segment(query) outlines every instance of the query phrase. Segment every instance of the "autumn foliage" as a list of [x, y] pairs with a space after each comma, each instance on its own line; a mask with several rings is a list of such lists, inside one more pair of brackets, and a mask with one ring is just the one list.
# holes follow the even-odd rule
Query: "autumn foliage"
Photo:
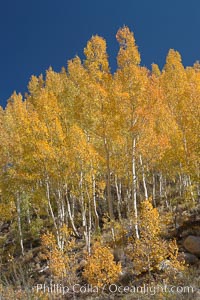
[[73, 238], [71, 240], [70, 236], [70, 232], [66, 226], [65, 226], [60, 230], [62, 231], [63, 239], [62, 249], [59, 248], [56, 242], [55, 234], [48, 232], [47, 233], [42, 235], [41, 240], [43, 248], [44, 246], [44, 250], [43, 259], [47, 259], [50, 271], [53, 277], [53, 278], [58, 279], [68, 278], [72, 277], [73, 273], [76, 271], [75, 258], [74, 254], [72, 252], [74, 245], [75, 242]]
[[152, 207], [151, 201], [143, 201], [141, 204], [141, 208], [139, 221], [140, 235], [140, 239], [135, 240], [133, 243], [133, 251], [131, 251], [129, 255], [133, 261], [133, 265], [134, 271], [138, 274], [145, 272], [149, 272], [150, 275], [152, 271], [161, 269], [161, 262], [163, 262], [168, 258], [172, 268], [177, 268], [178, 271], [184, 268], [184, 264], [179, 263], [177, 259], [178, 251], [178, 247], [175, 240], [169, 241], [164, 240], [161, 236], [161, 220], [157, 209]]
[[89, 283], [93, 285], [98, 287], [102, 287], [106, 284], [108, 285], [114, 283], [118, 280], [120, 272], [121, 272], [121, 264], [114, 261], [114, 257], [110, 250], [108, 246], [103, 246], [98, 242], [97, 242], [93, 245], [92, 249], [92, 253], [90, 257], [89, 255], [87, 259], [87, 264], [84, 270], [84, 271], [83, 275], [88, 282]]
[[[179, 207], [195, 207], [200, 193], [199, 185], [200, 171], [200, 142], [199, 138], [200, 118], [200, 66], [198, 62], [188, 67], [183, 66], [180, 53], [170, 48], [163, 70], [155, 63], [150, 70], [140, 64], [141, 59], [134, 35], [127, 26], [118, 30], [116, 37], [119, 47], [116, 70], [111, 73], [105, 39], [97, 35], [91, 38], [84, 49], [85, 59], [81, 60], [78, 56], [70, 60], [60, 72], [56, 72], [50, 67], [43, 76], [32, 76], [28, 85], [28, 91], [24, 96], [15, 92], [10, 97], [5, 108], [0, 108], [0, 219], [9, 225], [14, 243], [6, 242], [6, 238], [0, 240], [0, 251], [4, 258], [21, 256], [25, 256], [27, 245], [32, 246], [32, 241], [44, 247], [46, 260], [52, 275], [56, 278], [66, 278], [75, 265], [74, 258], [76, 240], [88, 254], [84, 277], [89, 283], [100, 286], [117, 281], [122, 266], [115, 262], [108, 246], [125, 248], [130, 241], [132, 250], [129, 254], [136, 274], [157, 272], [163, 260], [168, 259], [176, 265], [178, 250], [177, 243], [165, 240], [169, 228], [160, 219], [159, 212], [162, 211], [163, 220], [167, 218], [167, 214], [171, 214], [171, 225], [176, 227], [182, 216], [178, 215]], [[94, 243], [95, 238], [103, 243]]]

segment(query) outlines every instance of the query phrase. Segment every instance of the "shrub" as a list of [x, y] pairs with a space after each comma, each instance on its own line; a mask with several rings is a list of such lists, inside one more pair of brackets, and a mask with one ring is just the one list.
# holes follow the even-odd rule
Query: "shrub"
[[101, 287], [105, 284], [111, 284], [117, 281], [118, 278], [121, 271], [121, 264], [114, 261], [114, 257], [112, 253], [110, 252], [110, 248], [105, 246], [103, 246], [98, 242], [97, 242], [93, 245], [92, 250], [92, 254], [89, 256], [88, 254], [87, 260], [87, 264], [84, 270], [83, 274], [84, 278], [88, 281], [89, 284], [99, 287]]
[[162, 261], [169, 259], [171, 267], [175, 269], [182, 269], [183, 265], [180, 264], [177, 259], [178, 249], [176, 241], [166, 241], [160, 237], [161, 231], [161, 221], [159, 217], [159, 214], [157, 209], [153, 207], [150, 201], [144, 201], [141, 205], [140, 219], [139, 223], [140, 233], [140, 239], [135, 239], [133, 246], [133, 250], [129, 255], [133, 261], [135, 274], [139, 274], [143, 272], [149, 272], [149, 276], [152, 271], [158, 270]]
[[61, 229], [63, 247], [60, 249], [57, 244], [55, 236], [51, 233], [49, 233], [43, 234], [42, 238], [42, 245], [44, 246], [45, 250], [44, 258], [48, 259], [49, 264], [50, 272], [51, 270], [53, 276], [58, 279], [68, 278], [69, 282], [71, 278], [75, 276], [76, 269], [75, 256], [73, 253], [73, 250], [75, 245], [75, 241], [74, 238], [70, 239], [70, 232], [66, 226], [64, 226]]

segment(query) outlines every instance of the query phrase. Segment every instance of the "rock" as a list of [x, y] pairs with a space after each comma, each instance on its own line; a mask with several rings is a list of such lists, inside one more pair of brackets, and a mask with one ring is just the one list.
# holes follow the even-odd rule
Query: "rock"
[[186, 221], [180, 226], [177, 229], [176, 236], [179, 237], [184, 238], [191, 235], [194, 236], [198, 235], [198, 234], [200, 230], [200, 219], [195, 220], [191, 220], [191, 219], [187, 221]]
[[189, 252], [198, 256], [200, 256], [200, 237], [197, 236], [193, 236], [191, 235], [189, 236], [184, 240], [183, 245], [185, 249]]
[[199, 260], [198, 260], [197, 256], [193, 255], [195, 254], [187, 253], [182, 253], [178, 255], [178, 260], [182, 261], [184, 260], [186, 264], [192, 265], [198, 263]]
[[125, 255], [123, 247], [116, 247], [118, 248], [114, 248], [113, 251], [114, 258], [115, 262], [120, 262], [125, 263]]
[[37, 283], [44, 283], [46, 279], [45, 275], [41, 275], [43, 276], [39, 276], [37, 280]]
[[134, 277], [133, 273], [128, 270], [123, 270], [123, 272], [121, 272], [120, 277], [120, 283], [124, 285], [128, 285], [133, 279]]
[[172, 268], [170, 260], [166, 259], [167, 260], [163, 260], [162, 263], [161, 261], [158, 267], [159, 270], [163, 271], [168, 270]]
[[84, 268], [87, 264], [87, 261], [84, 259], [82, 259], [79, 263], [79, 269], [80, 269]]
[[158, 270], [163, 271], [168, 273], [168, 272], [175, 275], [176, 273], [176, 277], [183, 278], [183, 273], [173, 265], [173, 261], [172, 263], [169, 259], [164, 259], [166, 260], [161, 261], [159, 265], [158, 266]]

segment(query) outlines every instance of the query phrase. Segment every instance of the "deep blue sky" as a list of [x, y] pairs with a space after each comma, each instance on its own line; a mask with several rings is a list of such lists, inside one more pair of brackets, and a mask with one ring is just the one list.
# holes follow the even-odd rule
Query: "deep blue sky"
[[142, 59], [142, 64], [149, 67], [153, 61], [163, 67], [168, 49], [173, 48], [181, 53], [184, 65], [192, 65], [196, 60], [200, 60], [200, 0], [194, 0], [123, 0], [12, 0], [0, 1], [0, 103], [3, 107], [14, 90], [24, 93], [31, 75], [44, 74], [46, 69], [51, 65], [58, 72], [62, 66], [66, 66], [67, 60], [73, 58], [76, 54], [83, 58], [83, 49], [92, 35], [99, 34], [107, 40], [108, 50], [112, 71], [115, 69], [118, 46], [115, 37], [118, 28], [124, 25], [128, 25], [135, 35], [136, 40]]

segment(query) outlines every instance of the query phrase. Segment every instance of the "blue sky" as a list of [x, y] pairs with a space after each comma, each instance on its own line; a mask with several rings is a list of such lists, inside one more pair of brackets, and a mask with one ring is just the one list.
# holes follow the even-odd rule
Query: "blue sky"
[[45, 70], [51, 65], [58, 72], [62, 66], [66, 66], [68, 60], [77, 55], [84, 59], [83, 49], [92, 35], [97, 34], [102, 36], [107, 40], [108, 51], [112, 72], [116, 67], [116, 58], [118, 47], [115, 37], [118, 28], [127, 25], [134, 32], [136, 40], [142, 59], [142, 65], [149, 67], [154, 62], [163, 67], [168, 49], [173, 48], [181, 53], [184, 65], [192, 65], [196, 60], [200, 60], [200, 0], [169, 0], [163, 1], [157, 0], [54, 0], [0, 0], [0, 105], [4, 105], [14, 90], [24, 93], [31, 75], [45, 74]]

